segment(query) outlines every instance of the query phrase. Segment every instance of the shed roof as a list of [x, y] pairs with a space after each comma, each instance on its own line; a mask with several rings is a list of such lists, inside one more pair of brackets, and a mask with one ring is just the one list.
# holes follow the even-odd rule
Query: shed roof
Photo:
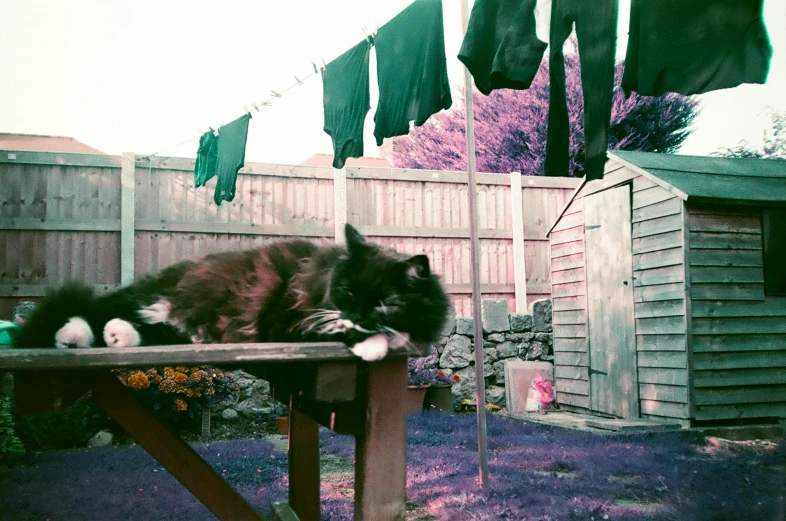
[[[659, 153], [624, 151], [608, 151], [609, 161], [606, 166], [606, 172], [615, 170], [613, 163], [627, 167], [650, 179], [686, 201], [699, 202], [722, 202], [742, 204], [786, 203], [786, 161], [766, 159], [676, 155]], [[603, 183], [602, 179], [582, 183], [572, 195], [545, 235], [549, 235], [578, 195], [585, 192], [585, 187], [592, 193], [598, 189], [592, 190], [592, 183]]]
[[674, 192], [684, 200], [696, 201], [765, 203], [770, 202], [786, 202], [786, 161], [761, 159], [674, 155], [668, 154], [624, 151], [609, 152], [610, 161], [615, 161], [638, 171]]

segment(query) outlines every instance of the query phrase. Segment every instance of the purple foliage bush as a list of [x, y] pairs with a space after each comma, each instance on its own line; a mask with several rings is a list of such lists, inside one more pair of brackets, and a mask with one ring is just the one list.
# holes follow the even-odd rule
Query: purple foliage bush
[[[519, 171], [526, 175], [543, 175], [549, 103], [548, 61], [544, 60], [529, 90], [496, 90], [486, 97], [477, 91], [473, 92], [477, 164], [477, 171], [504, 173]], [[625, 96], [620, 87], [623, 65], [617, 64], [608, 149], [660, 152], [673, 152], [682, 144], [697, 113], [698, 101], [676, 94], [653, 97], [641, 96], [635, 93]], [[436, 114], [422, 126], [414, 128], [408, 135], [396, 138], [382, 149], [396, 167], [443, 170], [466, 170], [464, 108], [463, 99], [456, 102], [453, 109]], [[568, 103], [570, 128], [570, 169], [573, 176], [583, 176], [584, 148], [583, 112], [584, 108], [578, 57], [575, 53], [566, 53], [566, 91]]]

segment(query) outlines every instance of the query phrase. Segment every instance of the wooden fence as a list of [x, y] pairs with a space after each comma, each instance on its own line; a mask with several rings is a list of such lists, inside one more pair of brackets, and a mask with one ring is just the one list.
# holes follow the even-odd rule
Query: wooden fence
[[[193, 160], [178, 158], [68, 154], [0, 150], [0, 318], [9, 317], [16, 301], [41, 297], [50, 288], [75, 279], [107, 290], [185, 258], [220, 250], [254, 247], [274, 238], [298, 236], [333, 241], [345, 222], [350, 222], [372, 240], [409, 254], [426, 253], [442, 278], [460, 316], [471, 314], [469, 221], [466, 174], [455, 172], [350, 167], [340, 170], [324, 167], [247, 163], [238, 176], [235, 201], [216, 206], [213, 201], [215, 179], [197, 190], [194, 185]], [[527, 177], [516, 174], [478, 174], [478, 198], [483, 298], [506, 298], [511, 311], [524, 311], [528, 302], [549, 296], [549, 245], [545, 233], [578, 184], [576, 179]]]

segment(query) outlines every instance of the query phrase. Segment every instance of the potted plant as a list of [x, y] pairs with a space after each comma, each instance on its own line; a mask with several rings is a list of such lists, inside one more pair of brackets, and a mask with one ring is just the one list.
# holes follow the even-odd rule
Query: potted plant
[[434, 387], [435, 398], [430, 403], [443, 410], [452, 410], [452, 398], [450, 386], [459, 377], [455, 375], [448, 375], [437, 368], [437, 350], [432, 350], [431, 354], [425, 357], [413, 358], [408, 359], [408, 411], [413, 412], [421, 410], [424, 406], [424, 402], [429, 403], [428, 395]]
[[424, 407], [445, 411], [452, 412], [454, 411], [453, 403], [452, 385], [461, 380], [458, 374], [446, 374], [443, 370], [438, 370], [436, 376], [435, 382], [428, 387], [425, 398]]

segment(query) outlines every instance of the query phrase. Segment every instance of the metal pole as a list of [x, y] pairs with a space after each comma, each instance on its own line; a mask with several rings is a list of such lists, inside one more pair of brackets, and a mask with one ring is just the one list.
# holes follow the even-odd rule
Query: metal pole
[[[469, 209], [471, 252], [472, 307], [473, 311], [474, 332], [476, 391], [476, 411], [478, 435], [478, 444], [481, 488], [488, 488], [488, 457], [486, 428], [485, 389], [483, 358], [483, 344], [481, 310], [479, 240], [477, 218], [477, 193], [475, 175], [476, 166], [475, 155], [474, 120], [472, 79], [469, 71], [465, 66], [464, 71], [465, 97], [465, 114], [467, 157]], [[466, 34], [469, 16], [468, 0], [462, 0], [461, 6], [462, 24], [462, 34]]]

